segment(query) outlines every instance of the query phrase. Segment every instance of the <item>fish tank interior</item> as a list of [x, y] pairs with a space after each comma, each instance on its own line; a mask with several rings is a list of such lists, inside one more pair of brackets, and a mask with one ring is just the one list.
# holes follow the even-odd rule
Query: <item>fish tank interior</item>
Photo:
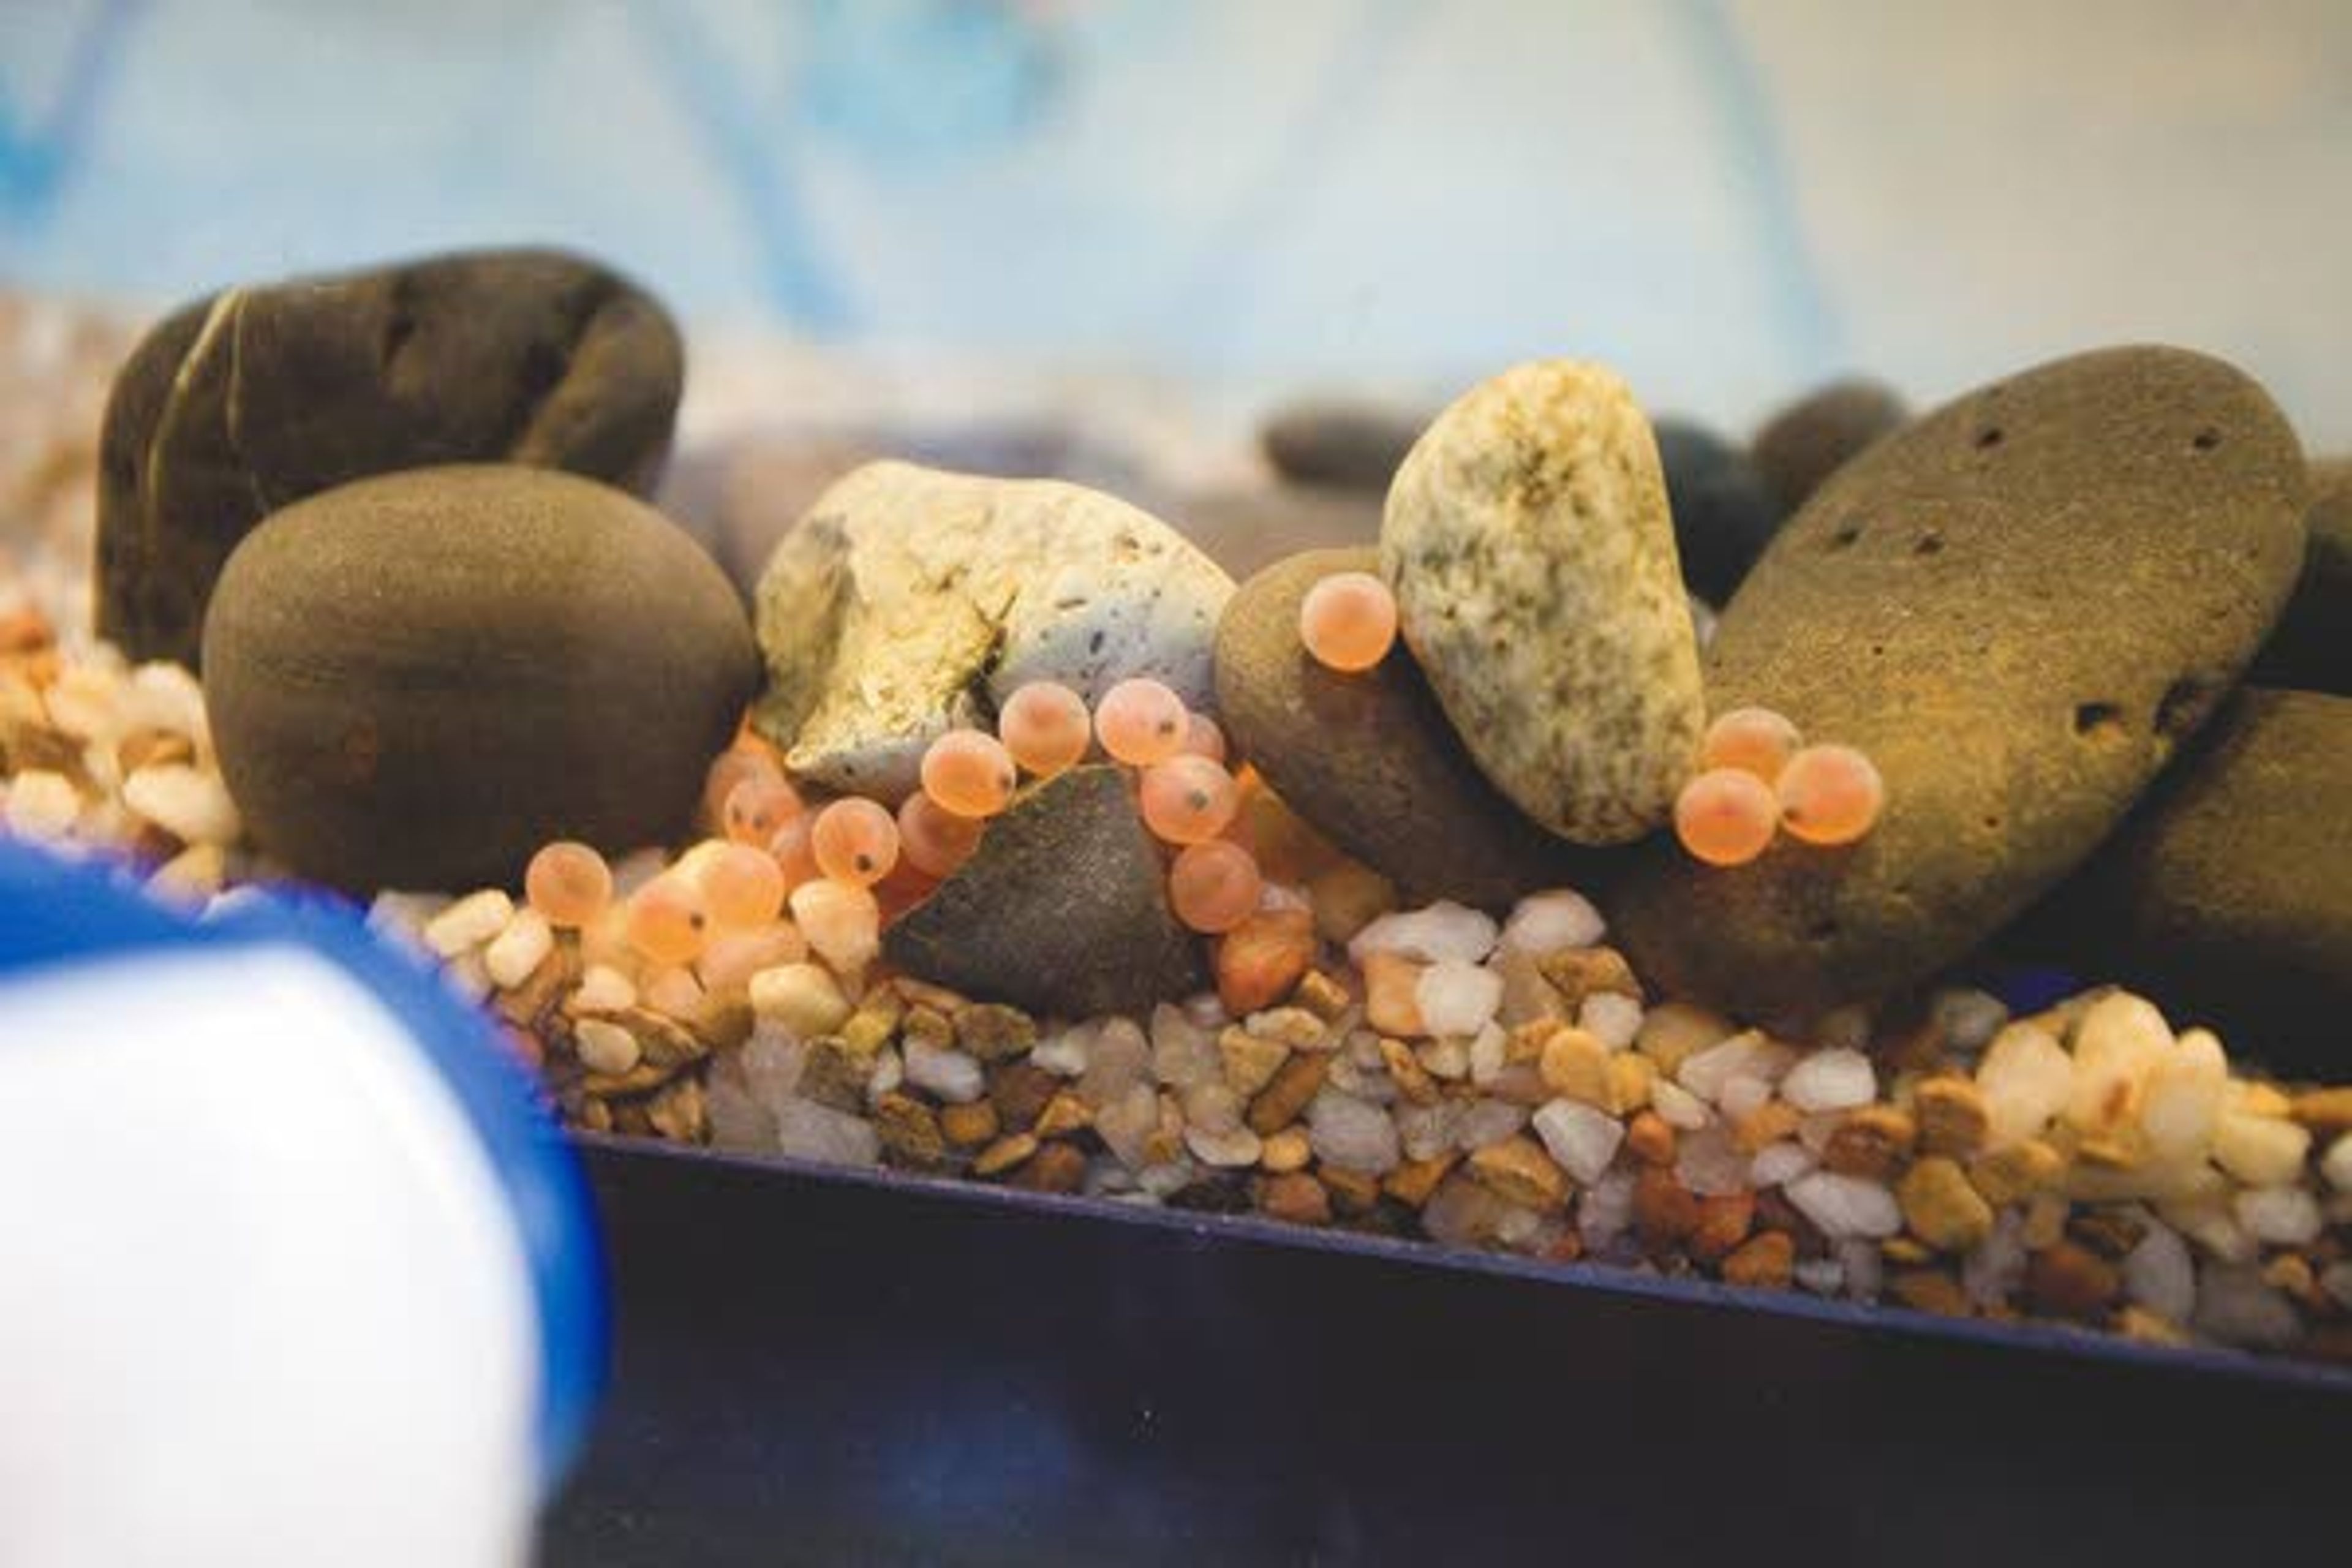
[[[441, 1414], [518, 1466], [512, 1483], [403, 1482], [484, 1528], [428, 1548], [369, 1524], [347, 1560], [863, 1563], [1522, 1562], [1581, 1548], [1702, 1563], [1788, 1535], [1861, 1561], [1938, 1554], [1928, 1521], [1961, 1499], [1971, 1561], [2168, 1558], [2191, 1542], [2323, 1552], [2352, 1403], [2352, 10], [2326, 0], [1937, 4], [1058, 0], [0, 0], [0, 1051], [77, 963], [191, 943], [234, 978], [192, 1000], [250, 1039], [255, 1106], [313, 1093], [259, 1042], [337, 1037], [366, 1007], [238, 1019], [278, 948], [357, 975], [475, 1132], [331, 1212], [338, 1237], [399, 1232], [383, 1205], [495, 1169], [468, 1214], [517, 1265], [516, 1407], [462, 1397]], [[232, 1502], [193, 1524], [131, 1467], [119, 1517], [250, 1562], [329, 1550]], [[134, 1124], [86, 1157], [169, 1184], [173, 1156]], [[385, 1455], [454, 1454], [415, 1400], [382, 1423]], [[45, 1319], [0, 1288], [0, 1382]], [[322, 1193], [375, 1154], [358, 1138], [313, 1155]], [[77, 1097], [95, 1045], [24, 1081]], [[69, 1522], [16, 1547], [101, 1561]], [[318, 1315], [366, 1271], [320, 1266]]]

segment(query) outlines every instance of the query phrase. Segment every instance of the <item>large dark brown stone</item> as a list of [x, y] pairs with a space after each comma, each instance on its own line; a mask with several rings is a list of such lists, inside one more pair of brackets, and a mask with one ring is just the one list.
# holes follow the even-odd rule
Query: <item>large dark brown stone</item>
[[2308, 541], [2304, 568], [2294, 595], [2249, 678], [2265, 684], [2352, 696], [2352, 458], [2311, 464], [2312, 503], [2306, 516]]
[[2225, 363], [2179, 350], [2138, 346], [2074, 356], [1974, 392], [1885, 441], [1838, 472], [1780, 534], [1727, 609], [1706, 663], [1711, 710], [1757, 704], [1784, 711], [1810, 739], [1860, 746], [1885, 775], [1888, 803], [1875, 831], [1857, 846], [1824, 850], [1784, 838], [1755, 863], [1729, 870], [1701, 867], [1668, 840], [1654, 844], [1614, 898], [1615, 931], [1643, 974], [1668, 990], [1752, 1014], [1810, 1010], [1902, 987], [1967, 952], [2086, 858], [2234, 683], [2284, 605], [2302, 557], [2303, 462], [2292, 431], [2262, 388]]
[[1384, 494], [1401, 462], [1437, 411], [1362, 399], [1325, 396], [1301, 399], [1275, 409], [1259, 429], [1260, 445], [1270, 464], [1282, 478], [1301, 484], [1359, 491], [1377, 497]]
[[1306, 654], [1298, 634], [1300, 600], [1318, 580], [1335, 572], [1378, 570], [1376, 549], [1308, 551], [1269, 567], [1242, 584], [1221, 620], [1215, 654], [1220, 717], [1240, 753], [1249, 759], [1286, 803], [1339, 846], [1391, 879], [1414, 901], [1445, 898], [1493, 908], [1547, 886], [1592, 887], [1615, 862], [1615, 856], [1580, 848], [1540, 829], [1496, 790], [1474, 763], [1402, 642], [1378, 668], [1358, 674], [1335, 673]]
[[439, 464], [499, 460], [563, 468], [637, 490], [650, 488], [667, 448], [684, 372], [678, 332], [656, 302], [619, 276], [588, 261], [544, 250], [465, 253], [331, 277], [226, 290], [174, 311], [138, 346], [117, 376], [102, 427], [98, 532], [99, 629], [137, 657], [197, 661], [205, 606], [227, 555], [263, 516], [302, 498], [364, 475]]
[[250, 534], [223, 571], [207, 621], [206, 696], [221, 766], [232, 794], [260, 845], [303, 877], [353, 890], [514, 885], [530, 854], [551, 838], [578, 838], [614, 853], [673, 839], [686, 829], [709, 760], [729, 742], [758, 682], [758, 659], [745, 612], [718, 568], [662, 516], [621, 491], [562, 472], [518, 466], [468, 466], [383, 475], [324, 491], [276, 513]]
[[1178, 923], [1169, 907], [1160, 851], [1142, 822], [1126, 780], [1115, 766], [1089, 765], [1070, 770], [1025, 792], [989, 828], [971, 859], [884, 934], [886, 960], [920, 978], [1047, 1015], [1076, 1020], [1113, 1012], [1135, 1015], [1202, 985], [1198, 942]]
[[1871, 379], [1853, 377], [1828, 383], [1776, 413], [1759, 428], [1751, 441], [1751, 457], [1768, 487], [1786, 511], [1799, 509], [1835, 469], [1901, 426], [1908, 416], [1903, 400], [1892, 388]]
[[2147, 992], [2179, 1023], [2214, 1026], [2232, 1055], [2339, 1082], [2352, 1073], [2352, 697], [2246, 687], [2236, 695], [2188, 756], [2085, 868], [2036, 913], [2022, 948]]
[[1689, 589], [1713, 606], [1726, 603], [1783, 521], [1784, 510], [1748, 456], [1705, 426], [1685, 419], [1669, 417], [1657, 420], [1654, 426], [1684, 579]]

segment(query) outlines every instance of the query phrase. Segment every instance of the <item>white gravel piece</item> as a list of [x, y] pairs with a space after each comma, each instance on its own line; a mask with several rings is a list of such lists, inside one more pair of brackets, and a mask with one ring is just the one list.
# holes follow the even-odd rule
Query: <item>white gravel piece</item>
[[1415, 991], [1415, 1002], [1428, 1034], [1440, 1037], [1467, 1037], [1475, 1034], [1494, 1018], [1502, 997], [1503, 979], [1499, 973], [1465, 960], [1445, 959], [1431, 963], [1420, 975]]
[[1892, 1192], [1881, 1183], [1826, 1171], [1816, 1171], [1788, 1184], [1784, 1190], [1790, 1202], [1828, 1237], [1834, 1240], [1855, 1238], [1883, 1239], [1899, 1233], [1902, 1227], [1901, 1211]]
[[1457, 1148], [1460, 1126], [1471, 1105], [1468, 1100], [1446, 1097], [1426, 1106], [1401, 1105], [1394, 1110], [1393, 1117], [1406, 1158], [1417, 1161], [1431, 1159]]
[[1596, 991], [1585, 996], [1579, 1009], [1578, 1026], [1593, 1035], [1612, 1051], [1633, 1047], [1645, 1016], [1642, 1002], [1615, 991]]
[[2251, 1115], [2241, 1111], [2224, 1110], [2215, 1121], [2212, 1154], [2222, 1168], [2249, 1186], [2280, 1186], [2294, 1182], [2301, 1173], [2311, 1142], [2309, 1131], [2283, 1118]]
[[631, 1032], [607, 1020], [592, 1018], [580, 1021], [574, 1027], [574, 1050], [583, 1066], [594, 1072], [616, 1076], [629, 1072], [642, 1060], [642, 1045]]
[[1880, 1248], [1874, 1240], [1855, 1239], [1837, 1243], [1836, 1253], [1844, 1273], [1843, 1292], [1855, 1300], [1873, 1301], [1879, 1296], [1884, 1283], [1884, 1263]]
[[1440, 1245], [1459, 1247], [1480, 1247], [1492, 1240], [1507, 1204], [1484, 1186], [1456, 1173], [1441, 1184], [1423, 1208], [1421, 1218], [1425, 1232]]
[[388, 890], [379, 893], [369, 907], [365, 923], [371, 930], [397, 936], [422, 946], [424, 927], [456, 900], [446, 894], [431, 892]]
[[2196, 1268], [2189, 1247], [2179, 1233], [2163, 1225], [2152, 1225], [2122, 1260], [2121, 1274], [2127, 1299], [2184, 1327], [2192, 1320], [2196, 1305]]
[[857, 1166], [877, 1164], [880, 1152], [878, 1134], [866, 1119], [796, 1097], [786, 1100], [777, 1114], [777, 1147], [786, 1155], [825, 1163]]
[[772, 1023], [796, 1037], [805, 1039], [833, 1032], [850, 1017], [853, 1007], [829, 970], [814, 963], [796, 962], [755, 972], [747, 982], [749, 1000], [756, 1017], [763, 1024]]
[[1727, 1196], [1748, 1191], [1751, 1157], [1738, 1148], [1727, 1128], [1717, 1124], [1680, 1137], [1676, 1142], [1675, 1173], [1681, 1184], [1699, 1196]]
[[884, 1096], [898, 1091], [906, 1082], [905, 1060], [898, 1050], [887, 1047], [878, 1053], [866, 1091], [869, 1105], [877, 1103]]
[[1814, 1154], [1799, 1142], [1783, 1139], [1769, 1144], [1759, 1151], [1750, 1163], [1748, 1175], [1749, 1184], [1759, 1189], [1782, 1185], [1815, 1169], [1818, 1163]]
[[705, 1108], [713, 1146], [724, 1151], [740, 1152], [769, 1152], [777, 1147], [778, 1124], [774, 1114], [758, 1101], [731, 1076], [713, 1070], [705, 1086]]
[[203, 746], [209, 743], [209, 731], [202, 691], [194, 677], [183, 665], [166, 661], [151, 661], [133, 668], [118, 699], [120, 717], [127, 731], [148, 728], [187, 737]]
[[1142, 1193], [1155, 1199], [1166, 1199], [1197, 1181], [1198, 1173], [1189, 1158], [1180, 1157], [1173, 1160], [1144, 1167], [1135, 1173], [1136, 1184]]
[[1632, 1223], [1636, 1179], [1632, 1172], [1612, 1171], [1585, 1189], [1578, 1198], [1576, 1216], [1579, 1234], [1589, 1250], [1597, 1251], [1606, 1247], [1627, 1229]]
[[1097, 1109], [1094, 1115], [1094, 1129], [1113, 1154], [1130, 1169], [1140, 1171], [1147, 1163], [1150, 1144], [1160, 1126], [1160, 1110], [1158, 1095], [1147, 1083], [1136, 1082], [1115, 1100]]
[[1469, 1041], [1454, 1037], [1428, 1042], [1417, 1047], [1416, 1057], [1424, 1070], [1439, 1079], [1455, 1081], [1469, 1077], [1471, 1064]]
[[2233, 1204], [2222, 1197], [2215, 1196], [2158, 1205], [2164, 1220], [2207, 1254], [2225, 1263], [2251, 1262], [2258, 1255], [2259, 1245], [2237, 1220]]
[[1843, 1047], [1814, 1051], [1801, 1058], [1779, 1084], [1780, 1096], [1801, 1112], [1811, 1113], [1848, 1109], [1871, 1103], [1877, 1095], [1875, 1070], [1871, 1059], [1861, 1051]]
[[2232, 1205], [2235, 1216], [2247, 1232], [2261, 1242], [2282, 1247], [2299, 1247], [2316, 1240], [2324, 1229], [2324, 1218], [2316, 1197], [2299, 1186], [2280, 1186], [2245, 1189], [2237, 1194]]
[[1834, 1295], [1842, 1289], [1845, 1281], [1844, 1265], [1834, 1257], [1800, 1260], [1793, 1267], [1793, 1279], [1801, 1288], [1818, 1295]]
[[1263, 1152], [1263, 1143], [1258, 1134], [1245, 1126], [1239, 1125], [1223, 1131], [1213, 1131], [1194, 1124], [1186, 1128], [1183, 1140], [1191, 1152], [1204, 1164], [1222, 1169], [1245, 1168], [1256, 1164]]
[[187, 844], [231, 845], [243, 834], [242, 821], [224, 783], [217, 775], [184, 763], [155, 764], [135, 770], [122, 782], [122, 799], [131, 811]]
[[2138, 1087], [2173, 1048], [2173, 1032], [2155, 1005], [2131, 993], [2117, 991], [2104, 995], [2085, 1011], [2076, 1027], [2074, 1042], [2074, 1073], [2064, 1115], [2073, 1125], [2089, 1131], [2105, 1130], [2113, 1119], [2114, 1106], [2137, 1106]]
[[1762, 1077], [1743, 1072], [1733, 1076], [1725, 1081], [1718, 1098], [1717, 1109], [1724, 1119], [1733, 1121], [1742, 1121], [1771, 1101], [1774, 1097], [1773, 1085]]
[[584, 970], [576, 987], [563, 1004], [565, 1011], [576, 1016], [619, 1012], [635, 1005], [638, 999], [636, 987], [625, 973], [608, 965], [593, 963]]
[[1451, 901], [1439, 901], [1418, 910], [1381, 915], [1349, 942], [1349, 957], [1360, 967], [1366, 955], [1377, 952], [1395, 953], [1426, 963], [1452, 959], [1476, 963], [1493, 951], [1499, 934], [1495, 921], [1482, 912]]
[[510, 896], [499, 889], [483, 889], [457, 900], [433, 918], [421, 933], [425, 943], [433, 952], [444, 958], [453, 958], [490, 941], [506, 928], [516, 911]]
[[2200, 1272], [2193, 1327], [2197, 1331], [2224, 1342], [2252, 1349], [2284, 1349], [2302, 1333], [2298, 1315], [2288, 1298], [2263, 1279], [2258, 1269], [2248, 1266], [2210, 1264]]
[[503, 989], [513, 989], [526, 982], [554, 948], [553, 931], [546, 918], [536, 910], [527, 908], [520, 910], [485, 951], [485, 967], [493, 983]]
[[904, 1068], [907, 1082], [949, 1103], [963, 1104], [977, 1101], [986, 1089], [984, 1072], [977, 1059], [961, 1051], [934, 1046], [911, 1037], [904, 1041]]
[[1501, 1142], [1519, 1131], [1528, 1121], [1528, 1109], [1517, 1103], [1497, 1099], [1483, 1099], [1474, 1102], [1463, 1114], [1456, 1130], [1457, 1145], [1467, 1153]]
[[1751, 1030], [1735, 1036], [1686, 1056], [1673, 1075], [1677, 1084], [1710, 1105], [1717, 1101], [1727, 1080], [1759, 1060], [1765, 1046], [1761, 1036]]
[[1124, 1094], [1134, 1085], [1149, 1083], [1152, 1047], [1139, 1026], [1130, 1019], [1116, 1016], [1101, 1020], [1088, 1048], [1086, 1067], [1073, 1089], [1079, 1100], [1096, 1109]]
[[[695, 1017], [703, 1005], [706, 994], [694, 972], [682, 966], [672, 966], [649, 975], [642, 988], [643, 1000], [647, 1006], [676, 1019], [684, 1020]], [[488, 949], [485, 949], [486, 968]]]
[[2352, 1132], [2347, 1132], [2337, 1136], [2326, 1151], [2320, 1163], [2320, 1171], [2326, 1182], [2340, 1193], [2352, 1193]]
[[1181, 1005], [1186, 1016], [1199, 1027], [1215, 1030], [1233, 1021], [1216, 991], [1209, 990], [1185, 998]]
[[805, 1045], [762, 1023], [737, 1054], [736, 1064], [747, 1093], [773, 1118], [795, 1093], [805, 1066], [807, 1054]]
[[1031, 1051], [1029, 1060], [1043, 1069], [1066, 1079], [1078, 1077], [1087, 1070], [1093, 1038], [1098, 1031], [1089, 1026], [1078, 1026], [1044, 1038]]
[[1961, 1286], [1972, 1303], [1984, 1308], [2000, 1305], [2012, 1298], [2022, 1283], [2030, 1257], [2023, 1239], [2024, 1223], [2021, 1211], [2013, 1207], [2000, 1212], [1988, 1237], [1962, 1259]]
[[2152, 1154], [2160, 1161], [2179, 1162], [2203, 1154], [2210, 1143], [2228, 1088], [2228, 1062], [2219, 1040], [2206, 1029], [2193, 1028], [2183, 1033], [2174, 1049], [2148, 1074], [2138, 1120]]
[[1401, 1158], [1400, 1139], [1393, 1120], [1381, 1108], [1326, 1088], [1310, 1103], [1307, 1117], [1311, 1145], [1318, 1157], [1343, 1169], [1367, 1174], [1384, 1174], [1397, 1165]]
[[58, 731], [79, 741], [110, 741], [121, 732], [124, 718], [117, 703], [121, 677], [118, 671], [86, 664], [66, 666], [42, 695], [50, 721]]
[[1165, 1086], [1181, 1089], [1223, 1076], [1223, 1064], [1215, 1030], [1194, 1024], [1181, 1008], [1163, 1003], [1154, 1008], [1150, 1022], [1153, 1076]]
[[1326, 1078], [1327, 1085], [1369, 1102], [1384, 1106], [1393, 1104], [1399, 1098], [1399, 1092], [1383, 1062], [1366, 1066], [1358, 1058], [1344, 1054], [1335, 1060]]
[[1491, 1083], [1505, 1068], [1507, 1058], [1508, 1036], [1499, 1026], [1490, 1024], [1474, 1036], [1469, 1044], [1470, 1072], [1473, 1082], [1483, 1087]]
[[1557, 1098], [1538, 1110], [1532, 1118], [1533, 1127], [1549, 1154], [1579, 1184], [1591, 1185], [1607, 1171], [1625, 1136], [1624, 1126], [1611, 1115], [1580, 1102]]
[[1311, 897], [1304, 888], [1266, 879], [1262, 885], [1258, 908], [1263, 911], [1273, 912], [1293, 911], [1312, 913], [1313, 906]]
[[1605, 922], [1596, 907], [1581, 895], [1570, 889], [1556, 889], [1524, 897], [1514, 908], [1501, 933], [1502, 945], [1538, 956], [1567, 949], [1589, 948], [1599, 944], [1606, 933]]
[[1201, 1082], [1183, 1091], [1180, 1103], [1186, 1124], [1213, 1135], [1221, 1135], [1242, 1126], [1244, 1106], [1241, 1097], [1221, 1079]]
[[1988, 1141], [1993, 1147], [2004, 1147], [2038, 1135], [2069, 1101], [2074, 1076], [2074, 1062], [2056, 1038], [2036, 1023], [2018, 1022], [2002, 1028], [1988, 1047], [1977, 1068], [1974, 1081], [1985, 1099], [1989, 1121]]
[[1657, 1079], [1651, 1085], [1651, 1108], [1669, 1125], [1684, 1131], [1692, 1131], [1706, 1126], [1713, 1120], [1712, 1113], [1705, 1102], [1670, 1079]]

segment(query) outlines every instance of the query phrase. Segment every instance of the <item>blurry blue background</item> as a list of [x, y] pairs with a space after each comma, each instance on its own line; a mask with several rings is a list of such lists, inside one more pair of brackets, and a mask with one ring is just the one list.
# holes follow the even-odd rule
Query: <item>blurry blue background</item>
[[466, 243], [541, 238], [592, 248], [640, 275], [703, 327], [751, 321], [828, 342], [1067, 366], [1148, 364], [1230, 389], [1355, 379], [1443, 387], [1514, 359], [1565, 352], [1615, 362], [1648, 398], [1742, 425], [1779, 396], [1830, 373], [1861, 366], [1928, 398], [2067, 347], [2161, 337], [2225, 353], [2269, 382], [2316, 447], [2352, 447], [2352, 6], [2336, 0], [1982, 0], [1953, 5], [1791, 0], [1509, 4], [1503, 0], [1330, 0], [1179, 5], [1155, 0], [0, 0], [0, 279], [162, 302], [219, 282]]

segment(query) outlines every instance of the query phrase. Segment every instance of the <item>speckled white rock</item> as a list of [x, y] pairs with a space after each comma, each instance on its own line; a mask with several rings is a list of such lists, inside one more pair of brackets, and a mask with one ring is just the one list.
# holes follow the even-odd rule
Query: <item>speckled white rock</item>
[[1001, 479], [948, 473], [895, 461], [860, 467], [826, 490], [772, 556], [757, 588], [757, 628], [769, 683], [753, 713], [757, 728], [785, 748], [792, 771], [829, 787], [897, 802], [913, 790], [921, 753], [931, 739], [952, 726], [982, 724], [1012, 691], [1029, 680], [1060, 680], [1093, 700], [1121, 679], [1142, 674], [1166, 681], [1192, 707], [1214, 709], [1212, 655], [1216, 626], [1234, 584], [1220, 567], [1165, 523], [1113, 497], [1061, 481]]
[[1550, 360], [1517, 366], [1469, 391], [1431, 425], [1400, 468], [1390, 492], [1381, 530], [1381, 568], [1397, 593], [1402, 635], [1480, 769], [1533, 819], [1570, 840], [1595, 846], [1630, 842], [1663, 824], [1695, 762], [1705, 722], [1696, 641], [1682, 582], [1660, 462], [1650, 426], [1622, 381], [1600, 366]]

